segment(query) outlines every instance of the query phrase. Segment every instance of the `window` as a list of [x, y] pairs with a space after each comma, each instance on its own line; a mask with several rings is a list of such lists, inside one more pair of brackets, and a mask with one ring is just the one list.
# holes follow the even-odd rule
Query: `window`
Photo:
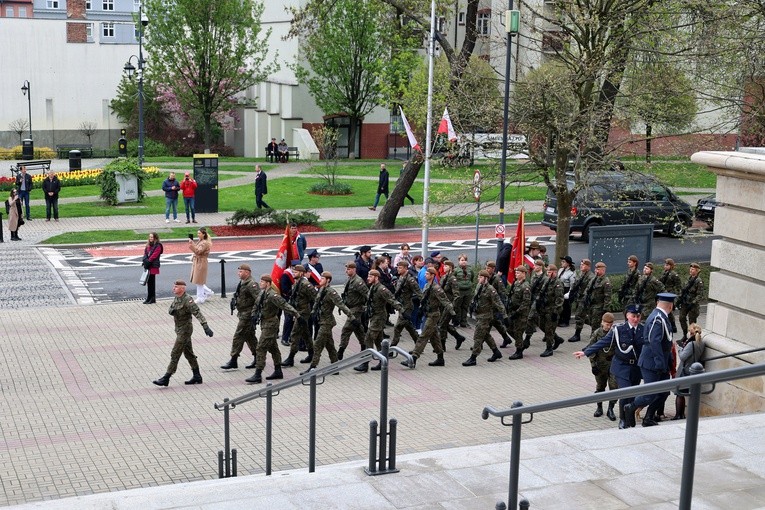
[[437, 28], [439, 33], [445, 34], [447, 29], [446, 18], [444, 17], [439, 17], [437, 21]]
[[27, 16], [27, 8], [22, 6], [19, 6], [18, 9], [18, 17], [21, 18], [26, 18]]
[[87, 23], [86, 26], [86, 35], [87, 41], [93, 42], [93, 24], [91, 23]]
[[10, 18], [14, 17], [14, 10], [12, 6], [8, 7], [6, 7], [6, 17]]
[[103, 0], [102, 5], [102, 10], [107, 11], [113, 11], [114, 9], [114, 0]]
[[487, 11], [478, 13], [477, 17], [476, 26], [477, 32], [479, 36], [486, 36], [490, 35], [491, 11], [485, 12]]
[[47, 0], [47, 8], [52, 9], [58, 9], [59, 7], [59, 1], [57, 0]]
[[89, 0], [87, 0], [86, 3], [86, 10], [91, 10], [92, 8], [92, 2]]
[[464, 11], [460, 11], [458, 15], [458, 24], [464, 26], [465, 24], [465, 13]]
[[113, 38], [114, 36], [114, 23], [110, 22], [107, 22], [102, 24], [102, 34], [104, 38]]
[[140, 8], [141, 2], [141, 0], [133, 0], [133, 10], [134, 12], [138, 12]]

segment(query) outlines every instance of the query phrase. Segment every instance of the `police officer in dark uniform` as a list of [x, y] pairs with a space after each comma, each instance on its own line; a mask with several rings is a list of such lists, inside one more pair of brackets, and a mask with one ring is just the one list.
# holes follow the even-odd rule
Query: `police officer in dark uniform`
[[222, 369], [231, 369], [238, 368], [237, 359], [243, 349], [244, 344], [247, 344], [254, 358], [252, 363], [244, 368], [253, 369], [256, 365], [257, 339], [251, 320], [252, 311], [256, 300], [260, 292], [259, 285], [251, 278], [251, 267], [247, 264], [241, 264], [238, 268], [238, 275], [240, 279], [231, 302], [231, 313], [236, 309], [238, 321], [232, 341], [231, 358], [229, 362], [221, 366]]

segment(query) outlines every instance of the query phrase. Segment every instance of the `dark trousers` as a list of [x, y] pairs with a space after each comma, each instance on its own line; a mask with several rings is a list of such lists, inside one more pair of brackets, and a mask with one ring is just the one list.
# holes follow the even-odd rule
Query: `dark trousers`
[[156, 300], [156, 274], [149, 274], [147, 282], [147, 300]]
[[256, 193], [256, 204], [257, 208], [271, 208], [268, 204], [263, 201], [263, 194], [261, 193]]
[[45, 196], [46, 204], [46, 219], [51, 220], [51, 207], [53, 211], [53, 215], [54, 219], [58, 220], [59, 216], [58, 203], [58, 196], [53, 197], [49, 196]]
[[[666, 393], [661, 393], [646, 395], [642, 395], [635, 398], [634, 403], [634, 407], [643, 407], [648, 406], [646, 417], [650, 417], [653, 418], [656, 411], [663, 404], [670, 392], [664, 392]], [[643, 379], [646, 384], [668, 379], [670, 375], [667, 373], [661, 373], [653, 370], [645, 369], [641, 369]]]
[[30, 219], [30, 207], [29, 202], [30, 198], [29, 191], [21, 191], [21, 189], [18, 193], [19, 198], [24, 205], [25, 211], [25, 215], [26, 219]]

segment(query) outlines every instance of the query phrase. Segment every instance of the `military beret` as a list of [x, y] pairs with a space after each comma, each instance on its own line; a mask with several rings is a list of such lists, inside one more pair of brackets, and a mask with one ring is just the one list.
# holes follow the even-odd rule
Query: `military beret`
[[400, 260], [397, 264], [397, 266], [402, 267], [408, 267], [409, 265], [409, 263], [405, 260]]
[[486, 263], [486, 267], [496, 268], [496, 263], [493, 261], [489, 261]]
[[692, 262], [690, 265], [691, 269], [692, 268], [700, 269], [700, 265], [696, 262]]
[[629, 261], [634, 261], [632, 262], [638, 263], [639, 261], [638, 257], [635, 255], [630, 255], [628, 258]]
[[373, 269], [368, 272], [369, 277], [370, 276], [380, 277], [380, 272], [377, 270]]
[[586, 258], [581, 260], [581, 263], [587, 265], [587, 266], [591, 266], [592, 264], [590, 260]]
[[628, 313], [639, 314], [640, 312], [640, 306], [636, 304], [630, 304], [625, 308], [625, 312]]
[[308, 258], [315, 257], [319, 257], [320, 255], [316, 249], [314, 249], [308, 253], [307, 256]]
[[537, 266], [541, 266], [543, 267], [545, 265], [543, 260], [542, 259], [538, 259], [533, 263]]
[[665, 259], [664, 263], [668, 265], [672, 268], [674, 268], [676, 264], [675, 265], [675, 261], [671, 258], [666, 258], [668, 259]]
[[440, 251], [434, 251], [430, 253], [430, 257], [434, 258], [440, 255]]
[[605, 268], [607, 267], [605, 263], [601, 261], [600, 261], [595, 264], [596, 269], [597, 268]]
[[557, 271], [558, 268], [553, 264], [549, 264], [547, 267], [547, 270], [550, 271]]
[[434, 260], [430, 257], [426, 257], [424, 261], [425, 264], [433, 264], [434, 262]]
[[333, 278], [332, 273], [328, 271], [325, 271], [321, 273], [321, 276], [328, 279], [332, 279]]
[[540, 243], [537, 241], [532, 241], [529, 245], [529, 249], [540, 249], [541, 247]]
[[615, 319], [613, 314], [609, 312], [607, 312], [603, 314], [602, 318], [602, 322], [611, 323], [613, 323]]
[[186, 286], [186, 282], [183, 280], [176, 280], [174, 283], [174, 285], [179, 286]]
[[238, 268], [238, 269], [243, 270], [251, 271], [251, 267], [247, 264], [240, 264], [240, 265]]
[[355, 262], [351, 261], [349, 263], [348, 261], [345, 265], [346, 268], [351, 268], [355, 269], [356, 267], [356, 266]]
[[359, 252], [364, 253], [368, 252], [372, 250], [371, 246], [367, 245], [364, 245], [359, 248]]
[[654, 266], [652, 262], [646, 262], [644, 266], [650, 268], [652, 271], [654, 268]]
[[260, 278], [261, 281], [266, 281], [264, 282], [272, 283], [272, 279], [270, 275], [268, 274], [262, 274]]
[[300, 265], [294, 265], [292, 269], [293, 271], [302, 272], [304, 273], [306, 270], [304, 266]]
[[428, 268], [426, 271], [426, 272], [437, 276], [438, 272], [435, 268]]
[[667, 292], [663, 292], [665, 293], [657, 293], [656, 297], [658, 301], [669, 302], [674, 302], [674, 301], [677, 297], [677, 295]]
[[528, 268], [524, 265], [520, 265], [513, 270], [517, 272], [522, 272], [528, 274]]
[[490, 278], [491, 277], [489, 272], [485, 270], [481, 270], [478, 275], [481, 276], [488, 278]]
[[452, 269], [454, 268], [454, 264], [453, 262], [449, 260], [445, 260], [443, 263], [443, 264], [452, 268]]

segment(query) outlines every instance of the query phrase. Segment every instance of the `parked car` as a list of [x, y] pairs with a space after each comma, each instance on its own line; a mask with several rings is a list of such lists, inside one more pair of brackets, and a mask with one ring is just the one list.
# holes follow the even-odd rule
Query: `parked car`
[[[572, 206], [570, 232], [581, 232], [581, 241], [588, 242], [591, 228], [599, 226], [642, 224], [653, 224], [655, 228], [673, 236], [682, 237], [692, 223], [693, 215], [690, 205], [681, 199], [668, 188], [651, 177], [638, 174], [628, 174], [618, 171], [609, 171], [591, 175], [577, 195]], [[558, 217], [557, 200], [554, 194], [548, 190], [542, 224], [556, 231]], [[569, 174], [567, 181], [568, 188], [572, 190], [575, 184], [573, 174]]]
[[695, 215], [696, 219], [706, 222], [710, 227], [714, 227], [714, 219], [717, 206], [721, 204], [717, 202], [715, 193], [708, 196], [700, 199], [699, 199], [695, 208]]

